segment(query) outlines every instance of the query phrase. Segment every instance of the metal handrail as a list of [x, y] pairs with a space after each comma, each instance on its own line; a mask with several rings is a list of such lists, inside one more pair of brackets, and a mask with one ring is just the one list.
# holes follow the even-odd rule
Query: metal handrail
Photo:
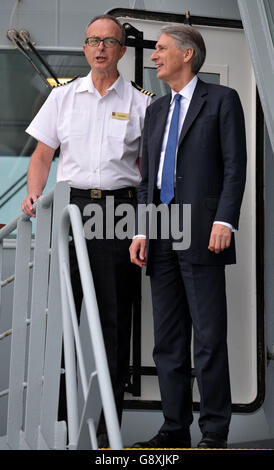
[[[30, 219], [31, 217], [23, 213], [22, 213], [10, 222], [3, 227], [0, 231], [0, 243], [5, 238], [17, 228], [17, 225], [20, 220], [25, 221]], [[51, 204], [53, 199], [54, 189], [53, 189], [46, 194], [39, 197], [39, 201], [42, 207], [46, 208], [47, 207]], [[37, 208], [38, 200], [33, 205], [34, 210]]]
[[[93, 374], [97, 374], [102, 402], [111, 449], [122, 449], [122, 442], [111, 382], [107, 361], [96, 296], [83, 229], [82, 221], [79, 209], [76, 205], [68, 205], [63, 210], [58, 239], [61, 291], [64, 337], [64, 348], [66, 367], [66, 387], [68, 411], [69, 449], [76, 448], [80, 433], [78, 421], [77, 390], [74, 345], [74, 340], [85, 401], [88, 399], [88, 384], [82, 352], [75, 309], [70, 280], [68, 243], [69, 239], [69, 229], [71, 224], [75, 246], [87, 315], [90, 336], [93, 348], [96, 370]], [[86, 423], [89, 429], [91, 442], [93, 446], [97, 445], [94, 422], [90, 416]]]
[[[55, 189], [40, 197], [33, 207], [37, 210], [36, 231], [33, 261], [31, 261], [32, 233], [31, 221], [29, 215], [21, 214], [0, 230], [0, 270], [2, 274], [2, 256], [3, 240], [17, 228], [14, 275], [9, 276], [8, 281], [15, 281], [13, 300], [12, 323], [11, 329], [0, 333], [0, 340], [11, 336], [11, 352], [9, 382], [9, 388], [0, 391], [0, 397], [8, 395], [8, 410], [6, 442], [8, 448], [16, 450], [21, 448], [40, 449], [65, 448], [66, 425], [57, 420], [58, 401], [62, 340], [62, 324], [61, 311], [63, 318], [64, 346], [66, 369], [66, 387], [68, 407], [69, 450], [86, 448], [87, 436], [90, 440], [92, 450], [98, 447], [96, 435], [96, 421], [102, 406], [104, 413], [111, 449], [122, 449], [122, 442], [108, 366], [97, 303], [84, 235], [80, 211], [76, 206], [69, 205], [69, 186], [63, 181], [56, 185]], [[88, 325], [96, 370], [87, 378], [70, 279], [68, 243], [70, 224], [72, 228], [87, 314]], [[75, 345], [77, 354], [79, 374], [85, 401], [80, 421], [78, 417], [78, 386], [77, 388]], [[33, 268], [30, 312], [29, 307], [30, 278], [29, 268]], [[7, 279], [0, 282], [1, 288], [8, 284]], [[25, 424], [22, 431], [22, 418]]]
[[[2, 287], [15, 280], [14, 286], [11, 330], [1, 332], [0, 340], [11, 336], [9, 383], [8, 388], [0, 391], [0, 397], [8, 395], [7, 435], [5, 436], [6, 448], [17, 450], [22, 448], [37, 449], [43, 448], [52, 449], [56, 448], [61, 449], [65, 448], [66, 425], [57, 421], [58, 398], [62, 337], [62, 322], [58, 315], [61, 311], [59, 299], [59, 281], [57, 247], [57, 235], [61, 211], [69, 201], [69, 187], [67, 183], [61, 182], [49, 193], [40, 197], [34, 205], [37, 214], [35, 243], [33, 247], [31, 218], [22, 213], [0, 230], [0, 270], [2, 275], [3, 255], [3, 240], [17, 228], [16, 238], [15, 265], [14, 274], [0, 283]], [[32, 279], [28, 274], [30, 267], [34, 269]], [[31, 250], [34, 246], [33, 263], [31, 259]], [[31, 300], [28, 296], [31, 291]], [[51, 358], [54, 353], [54, 362]]]

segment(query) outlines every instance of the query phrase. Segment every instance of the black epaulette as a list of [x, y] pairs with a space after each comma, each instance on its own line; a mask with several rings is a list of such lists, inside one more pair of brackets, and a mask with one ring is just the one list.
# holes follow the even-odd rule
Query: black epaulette
[[133, 86], [139, 91], [150, 97], [152, 97], [156, 96], [155, 93], [151, 92], [148, 91], [141, 87], [137, 84], [135, 82], [131, 81], [132, 86]]

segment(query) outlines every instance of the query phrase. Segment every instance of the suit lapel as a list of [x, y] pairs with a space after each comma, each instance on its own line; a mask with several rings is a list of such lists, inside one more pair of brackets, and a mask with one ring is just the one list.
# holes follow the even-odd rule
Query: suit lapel
[[179, 140], [178, 146], [181, 144], [186, 134], [196, 118], [204, 105], [208, 93], [207, 91], [207, 87], [205, 83], [198, 79], [198, 81], [191, 100], [183, 125]]
[[154, 183], [156, 181], [159, 164], [161, 152], [163, 137], [165, 129], [167, 117], [168, 115], [171, 97], [171, 92], [164, 97], [160, 106], [152, 117], [154, 121], [153, 135], [156, 136], [156, 139], [152, 139], [153, 147], [154, 164], [153, 168], [155, 173], [152, 175]]

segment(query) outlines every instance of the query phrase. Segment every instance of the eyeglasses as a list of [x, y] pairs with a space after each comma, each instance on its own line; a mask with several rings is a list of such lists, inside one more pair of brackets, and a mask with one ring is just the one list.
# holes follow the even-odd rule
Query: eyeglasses
[[102, 39], [98, 37], [88, 37], [87, 39], [86, 37], [85, 43], [92, 47], [98, 47], [102, 41], [103, 43], [103, 45], [107, 48], [111, 48], [115, 47], [116, 44], [120, 44], [121, 47], [122, 45], [122, 43], [118, 40], [115, 38], [111, 37], [107, 37], [103, 39]]

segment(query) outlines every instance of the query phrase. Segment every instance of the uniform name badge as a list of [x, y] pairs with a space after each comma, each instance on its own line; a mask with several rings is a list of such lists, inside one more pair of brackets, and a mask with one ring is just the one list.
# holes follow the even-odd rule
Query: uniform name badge
[[113, 112], [112, 113], [112, 117], [113, 119], [124, 120], [129, 120], [129, 115], [130, 117], [129, 113]]

